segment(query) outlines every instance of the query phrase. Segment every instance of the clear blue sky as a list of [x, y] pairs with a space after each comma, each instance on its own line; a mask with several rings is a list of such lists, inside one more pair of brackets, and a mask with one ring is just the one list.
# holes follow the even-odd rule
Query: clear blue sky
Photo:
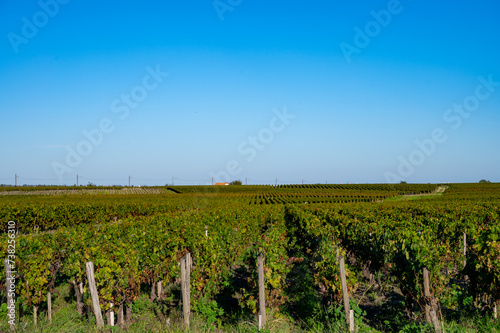
[[127, 184], [129, 174], [134, 185], [162, 185], [173, 181], [177, 184], [205, 184], [221, 180], [248, 179], [248, 184], [261, 183], [332, 183], [437, 182], [476, 182], [483, 178], [500, 182], [500, 75], [500, 3], [496, 1], [319, 1], [287, 1], [281, 3], [257, 0], [204, 0], [98, 1], [60, 0], [24, 1], [0, 0], [0, 183], [13, 184], [17, 172], [20, 184], [74, 184], [78, 173], [82, 184]]

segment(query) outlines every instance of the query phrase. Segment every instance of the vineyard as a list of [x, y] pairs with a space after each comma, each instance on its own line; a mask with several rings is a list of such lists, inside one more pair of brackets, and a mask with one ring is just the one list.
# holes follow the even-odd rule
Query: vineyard
[[64, 188], [56, 189], [47, 189], [27, 188], [20, 190], [12, 190], [8, 191], [4, 189], [0, 191], [0, 195], [12, 195], [16, 196], [21, 195], [49, 195], [53, 196], [68, 195], [89, 195], [112, 194], [160, 194], [168, 192], [168, 190], [157, 188], [115, 188], [111, 187], [103, 188], [85, 188], [83, 189], [75, 187], [71, 189]]
[[[194, 330], [257, 332], [260, 315], [258, 257], [264, 258], [265, 311], [268, 319], [262, 328], [269, 332], [292, 331], [427, 332], [500, 331], [498, 312], [500, 299], [500, 184], [449, 184], [446, 188], [433, 184], [380, 184], [249, 186], [176, 186], [142, 189], [47, 189], [0, 195], [0, 219], [3, 237], [0, 247], [12, 270], [4, 269], [0, 274], [2, 301], [0, 331], [9, 331], [9, 281], [15, 280], [15, 329], [21, 332], [66, 330], [57, 325], [56, 320], [62, 311], [51, 307], [52, 302], [67, 302], [75, 316], [70, 319], [90, 331], [98, 325], [86, 264], [92, 261], [100, 311], [105, 314], [107, 326], [115, 321], [123, 330], [140, 331], [142, 322], [152, 331], [165, 332], [186, 326], [181, 308], [188, 302]], [[186, 267], [188, 271], [188, 299], [184, 298]], [[417, 200], [398, 200], [410, 195], [423, 195]], [[9, 246], [9, 240], [15, 240], [15, 247]]]

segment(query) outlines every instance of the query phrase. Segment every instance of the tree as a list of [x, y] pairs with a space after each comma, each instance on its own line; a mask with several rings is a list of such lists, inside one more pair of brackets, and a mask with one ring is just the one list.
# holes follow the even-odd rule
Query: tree
[[230, 185], [242, 185], [242, 181], [240, 180], [235, 180], [231, 182], [230, 181]]
[[492, 183], [488, 180], [483, 179], [478, 182], [480, 183]]

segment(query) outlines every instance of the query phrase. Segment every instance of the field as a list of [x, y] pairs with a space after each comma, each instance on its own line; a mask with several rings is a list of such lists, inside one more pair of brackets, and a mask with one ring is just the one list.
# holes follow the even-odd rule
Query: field
[[[398, 184], [243, 186], [183, 186], [132, 188], [77, 187], [71, 188], [0, 188], [1, 250], [10, 261], [15, 281], [15, 327], [18, 332], [144, 332], [176, 332], [185, 330], [182, 306], [180, 261], [189, 253], [192, 259], [190, 279], [190, 331], [258, 332], [259, 292], [257, 257], [264, 256], [264, 279], [267, 320], [263, 332], [349, 332], [345, 295], [354, 314], [354, 330], [361, 332], [500, 332], [498, 313], [500, 301], [500, 184], [488, 184]], [[97, 329], [86, 270], [86, 262], [93, 262], [100, 307], [106, 322], [116, 315], [117, 326]], [[0, 331], [9, 331], [5, 269], [0, 274], [2, 299]], [[341, 281], [341, 267], [345, 266], [346, 286]], [[51, 322], [49, 318], [49, 296], [51, 305]]]

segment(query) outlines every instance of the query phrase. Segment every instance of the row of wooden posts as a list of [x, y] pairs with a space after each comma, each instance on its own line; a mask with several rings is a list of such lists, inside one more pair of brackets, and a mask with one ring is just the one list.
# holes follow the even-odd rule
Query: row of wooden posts
[[[192, 263], [190, 252], [180, 259], [181, 273], [181, 294], [184, 325], [190, 327], [190, 279]], [[95, 316], [97, 327], [104, 327], [104, 321], [100, 305], [98, 293], [95, 281], [94, 268], [93, 262], [86, 262], [86, 272], [92, 304], [93, 312]], [[265, 326], [267, 321], [266, 312], [265, 289], [264, 268], [265, 257], [262, 254], [257, 258], [258, 274], [259, 298], [259, 305], [258, 326], [260, 331]], [[344, 305], [346, 309], [346, 314], [351, 333], [354, 329], [353, 310], [350, 311], [344, 263], [344, 258], [340, 256], [340, 268], [343, 294], [344, 296]], [[72, 281], [77, 299], [77, 310], [81, 315], [83, 312], [83, 284]], [[114, 326], [115, 322], [113, 304], [110, 304], [110, 309], [106, 314], [108, 326]], [[52, 311], [51, 292], [47, 292], [48, 319], [50, 323], [52, 320]], [[10, 271], [8, 264], [8, 260], [5, 260], [5, 269], [7, 273], [7, 290], [10, 290], [12, 281]], [[123, 304], [118, 309], [117, 316], [117, 320], [120, 327], [124, 322]], [[38, 306], [33, 306], [33, 313], [34, 325], [37, 325], [37, 320]], [[158, 282], [158, 293], [161, 294], [162, 290], [161, 282]], [[127, 317], [131, 316], [131, 309], [127, 307]], [[11, 304], [11, 297], [8, 297], [8, 304]], [[11, 325], [11, 330], [15, 329], [14, 325]]]
[[[191, 303], [190, 288], [190, 279], [192, 263], [191, 253], [188, 253], [180, 259], [181, 279], [181, 290], [182, 308], [184, 323], [185, 327], [189, 327], [191, 314], [190, 307]], [[97, 290], [95, 283], [93, 263], [91, 262], [87, 262], [86, 269], [94, 312], [96, 319], [97, 327], [103, 327], [104, 323], [101, 312]], [[265, 297], [264, 274], [264, 258], [262, 255], [258, 257], [259, 295], [259, 304], [260, 308], [259, 319], [259, 330], [266, 325]], [[110, 310], [108, 317], [108, 326], [114, 326], [114, 313]], [[158, 293], [162, 294], [162, 287], [161, 282], [158, 282]], [[119, 313], [119, 317], [123, 318], [123, 311], [120, 317]]]
[[[190, 322], [190, 279], [192, 263], [191, 253], [188, 253], [180, 259], [181, 273], [181, 289], [184, 325], [189, 328]], [[425, 317], [427, 322], [433, 325], [436, 333], [441, 333], [440, 324], [437, 315], [438, 311], [436, 302], [430, 293], [429, 282], [429, 274], [427, 268], [423, 268], [423, 278], [425, 305]], [[339, 265], [343, 299], [344, 306], [347, 323], [350, 332], [355, 331], [354, 322], [354, 313], [350, 308], [345, 269], [345, 260], [343, 256], [339, 255], [339, 248], [335, 246], [337, 250], [337, 258]], [[94, 266], [92, 262], [86, 262], [86, 270], [94, 313], [98, 327], [103, 327], [104, 323], [100, 306], [98, 294], [95, 282], [94, 271]], [[266, 325], [264, 266], [265, 256], [261, 255], [257, 258], [258, 270], [259, 300], [259, 313], [258, 322], [259, 330]], [[77, 299], [77, 309], [80, 315], [83, 313], [83, 283], [77, 284], [73, 281], [75, 292]], [[6, 273], [6, 290], [10, 290], [12, 282], [11, 273], [7, 259], [4, 261]], [[110, 304], [110, 309], [106, 314], [108, 326], [115, 326], [113, 304]], [[48, 317], [50, 323], [52, 320], [51, 294], [49, 291], [47, 295]], [[120, 327], [124, 322], [123, 304], [118, 309], [117, 316], [117, 320]], [[33, 313], [34, 324], [37, 325], [37, 318], [38, 306], [33, 306]], [[466, 235], [464, 232], [463, 237], [463, 254], [465, 259], [467, 246], [466, 241]], [[159, 295], [163, 294], [161, 280], [157, 285]], [[127, 319], [131, 318], [131, 307], [127, 307]], [[495, 320], [499, 313], [495, 302], [494, 314]], [[12, 299], [7, 292], [7, 304], [11, 304]], [[464, 259], [464, 267], [467, 261]], [[11, 324], [11, 330], [15, 326]]]
[[[439, 320], [438, 319], [438, 307], [436, 301], [430, 292], [429, 275], [428, 269], [425, 266], [422, 271], [423, 278], [424, 296], [425, 301], [424, 306], [425, 316], [426, 322], [433, 326], [436, 333], [440, 333], [442, 332]], [[350, 332], [354, 332], [354, 321], [353, 310], [350, 310], [349, 303], [344, 263], [344, 257], [339, 255], [339, 249], [335, 246], [337, 250], [337, 260], [339, 261], [342, 290], [345, 313]], [[463, 266], [466, 267], [467, 241], [467, 236], [465, 232], [463, 234], [462, 253], [464, 258], [463, 262]], [[493, 312], [495, 320], [498, 319], [498, 306], [496, 302], [494, 305]], [[370, 274], [370, 284], [373, 279], [373, 274]]]
[[[188, 253], [180, 260], [181, 272], [181, 295], [183, 311], [184, 325], [189, 328], [190, 325], [190, 272], [192, 264], [192, 259], [190, 253]], [[259, 308], [258, 323], [259, 331], [266, 325], [265, 295], [264, 272], [264, 256], [260, 255], [257, 259], [258, 265], [258, 274], [259, 296]]]

